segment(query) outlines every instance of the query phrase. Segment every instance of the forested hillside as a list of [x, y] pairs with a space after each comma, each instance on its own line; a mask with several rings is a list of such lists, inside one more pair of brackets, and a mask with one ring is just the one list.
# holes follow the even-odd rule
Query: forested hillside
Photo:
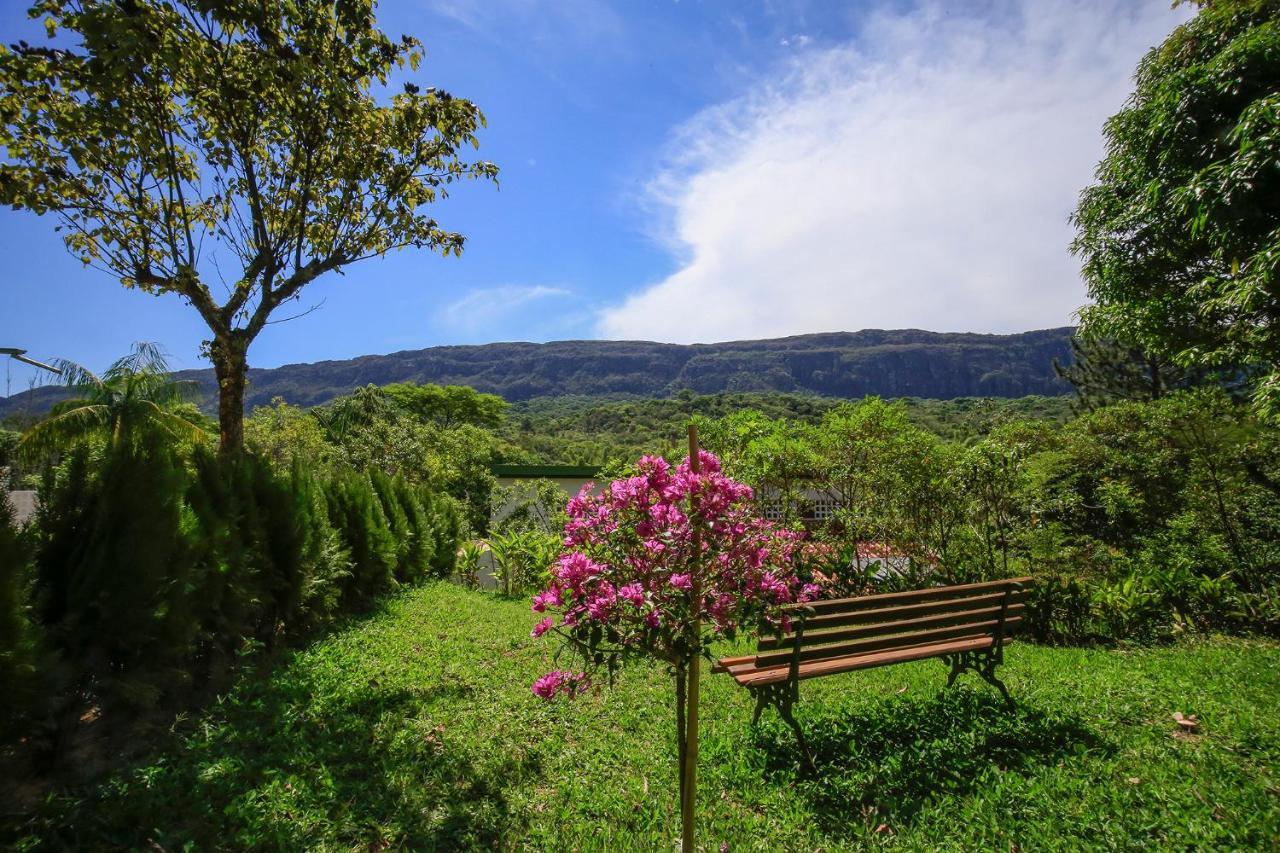
[[[946, 399], [971, 396], [1012, 397], [1065, 394], [1071, 389], [1054, 375], [1052, 360], [1069, 358], [1070, 327], [1006, 335], [939, 333], [917, 330], [843, 332], [754, 341], [685, 345], [632, 341], [570, 341], [546, 343], [498, 343], [475, 346], [446, 346], [351, 359], [250, 370], [246, 409], [280, 397], [299, 406], [317, 405], [366, 384], [382, 385], [402, 381], [469, 386], [514, 402], [565, 395], [639, 397], [666, 397], [687, 389], [703, 395], [725, 392], [789, 392], [848, 398], [870, 395]], [[37, 389], [0, 401], [0, 417], [25, 411], [42, 412], [59, 393], [57, 389]], [[197, 380], [204, 391], [206, 409], [215, 397], [212, 370], [180, 371], [178, 378]]]

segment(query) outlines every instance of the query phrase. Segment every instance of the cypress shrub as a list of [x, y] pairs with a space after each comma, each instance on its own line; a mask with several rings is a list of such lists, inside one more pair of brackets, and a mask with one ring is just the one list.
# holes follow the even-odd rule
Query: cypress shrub
[[289, 476], [290, 489], [294, 497], [298, 523], [302, 532], [301, 547], [301, 573], [299, 580], [297, 608], [292, 619], [285, 627], [291, 639], [295, 641], [312, 635], [327, 626], [338, 611], [343, 590], [352, 577], [350, 553], [339, 530], [331, 523], [326, 498], [326, 491], [318, 480], [300, 462], [295, 461]]
[[190, 609], [191, 554], [181, 530], [186, 476], [167, 447], [157, 438], [144, 438], [136, 443], [125, 443], [104, 452], [99, 477], [88, 476], [87, 455], [74, 454], [63, 476], [55, 479], [41, 519], [45, 525], [36, 554], [37, 590], [51, 639], [76, 667], [80, 687], [102, 698], [104, 704], [121, 703], [139, 708], [154, 705], [163, 691], [189, 681], [188, 660], [199, 631]]
[[392, 477], [380, 469], [372, 468], [369, 472], [370, 484], [382, 510], [393, 541], [395, 560], [394, 558], [393, 580], [398, 583], [406, 582], [412, 578], [413, 571], [410, 565], [413, 537], [413, 532], [406, 506], [397, 491]]
[[393, 580], [396, 563], [396, 544], [384, 513], [367, 474], [353, 471], [336, 473], [326, 484], [325, 489], [330, 521], [338, 531], [350, 556], [350, 575], [343, 587], [341, 608], [346, 611], [359, 611], [367, 608], [374, 598], [389, 589]]
[[431, 520], [433, 537], [433, 553], [430, 559], [430, 569], [433, 576], [440, 579], [447, 579], [453, 575], [455, 568], [459, 543], [462, 538], [464, 509], [459, 502], [447, 495], [432, 493], [421, 489], [419, 496]]
[[[301, 465], [282, 475], [253, 454], [223, 457], [197, 446], [182, 460], [162, 435], [145, 435], [113, 447], [78, 447], [44, 480], [41, 509], [27, 537], [19, 536], [7, 513], [0, 513], [0, 673], [8, 690], [4, 737], [18, 730], [7, 721], [39, 712], [74, 727], [85, 702], [98, 703], [105, 713], [187, 703], [198, 693], [221, 687], [243, 654], [305, 639], [325, 630], [341, 614], [364, 610], [393, 586], [451, 572], [461, 520], [453, 501], [394, 477], [346, 470], [318, 476]], [[30, 703], [18, 695], [22, 673], [34, 673]]]
[[406, 559], [407, 573], [402, 580], [412, 583], [429, 576], [432, 572], [432, 562], [436, 555], [438, 522], [429, 511], [430, 495], [424, 488], [414, 486], [398, 476], [393, 482], [396, 497], [403, 509], [409, 524], [409, 552]]

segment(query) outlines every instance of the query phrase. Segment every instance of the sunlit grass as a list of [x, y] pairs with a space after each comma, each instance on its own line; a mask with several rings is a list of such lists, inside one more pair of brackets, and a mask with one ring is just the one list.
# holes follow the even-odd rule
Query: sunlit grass
[[[49, 804], [24, 844], [82, 848], [161, 847], [324, 849], [377, 848], [670, 849], [678, 832], [671, 688], [662, 670], [631, 669], [614, 688], [567, 705], [548, 705], [530, 695], [529, 683], [550, 666], [549, 645], [528, 637], [534, 620], [526, 604], [438, 584], [404, 594], [379, 614], [296, 655], [270, 675], [252, 678], [144, 761], [91, 792], [64, 795]], [[979, 680], [943, 693], [946, 668], [936, 660], [805, 682], [798, 714], [817, 752], [818, 773], [801, 773], [789, 730], [769, 713], [753, 731], [749, 697], [722, 675], [704, 681], [698, 824], [706, 849], [846, 849], [869, 845], [948, 849], [1171, 848], [1264, 848], [1279, 837], [1280, 649], [1273, 644], [1221, 640], [1136, 652], [1010, 646], [1002, 675], [1019, 704], [1011, 715]], [[1175, 737], [1174, 710], [1198, 714], [1203, 734]]]

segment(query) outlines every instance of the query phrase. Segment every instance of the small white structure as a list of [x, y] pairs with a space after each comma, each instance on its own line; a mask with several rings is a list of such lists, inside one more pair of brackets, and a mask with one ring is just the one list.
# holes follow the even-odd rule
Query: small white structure
[[[23, 527], [30, 521], [35, 514], [39, 506], [38, 493], [34, 490], [17, 490], [6, 493], [13, 510], [15, 520], [18, 527]], [[5, 494], [0, 491], [0, 495]]]
[[492, 521], [500, 521], [512, 513], [521, 499], [520, 489], [514, 488], [541, 480], [551, 481], [565, 493], [565, 501], [577, 494], [587, 483], [595, 483], [592, 494], [598, 494], [604, 486], [595, 480], [600, 468], [592, 466], [497, 464], [490, 467], [499, 486], [512, 490], [505, 504], [494, 511], [491, 517]]

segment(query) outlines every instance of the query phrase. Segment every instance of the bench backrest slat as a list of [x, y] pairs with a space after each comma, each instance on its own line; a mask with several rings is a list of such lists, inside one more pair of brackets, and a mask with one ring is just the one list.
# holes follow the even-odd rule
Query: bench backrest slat
[[[847, 626], [871, 624], [881, 625], [956, 612], [960, 612], [1001, 606], [1008, 591], [1004, 590], [984, 591], [970, 597], [958, 597], [921, 603], [869, 609], [858, 608], [848, 611], [829, 611], [808, 617], [805, 621], [805, 633]], [[770, 634], [764, 628], [759, 643], [759, 648], [764, 650], [792, 645], [793, 633], [789, 632], [780, 635]], [[1016, 589], [1011, 594], [1011, 604], [1021, 603], [1025, 598], [1026, 590]]]
[[993, 645], [1003, 640], [1023, 619], [1026, 577], [1007, 580], [810, 603], [811, 611], [794, 614], [795, 630], [786, 634], [760, 636], [754, 667], [763, 668], [907, 648], [952, 640], [989, 637]]
[[[821, 645], [868, 637], [886, 636], [936, 628], [980, 624], [999, 619], [1002, 607], [997, 601], [994, 606], [933, 614], [917, 618], [849, 627], [839, 627], [821, 631], [811, 630], [807, 625], [803, 638], [802, 646]], [[780, 639], [772, 637], [761, 638], [758, 646], [761, 651], [793, 648], [794, 634]], [[1006, 619], [1023, 616], [1024, 603], [1016, 603], [1009, 606], [1006, 613]]]
[[830, 599], [802, 605], [789, 605], [790, 609], [808, 607], [816, 614], [835, 612], [852, 612], [857, 610], [893, 606], [976, 595], [982, 592], [1001, 592], [1012, 584], [1027, 584], [1033, 579], [1029, 576], [1005, 580], [950, 586], [841, 599]]
[[[993, 619], [983, 622], [973, 622], [963, 625], [876, 637], [840, 643], [810, 646], [803, 643], [799, 655], [800, 662], [829, 658], [842, 657], [876, 651], [904, 648], [955, 639], [994, 635], [999, 620]], [[791, 662], [793, 653], [791, 649], [759, 655], [756, 660], [756, 667], [780, 666]], [[1021, 616], [1005, 619], [1006, 629], [1020, 622]]]

